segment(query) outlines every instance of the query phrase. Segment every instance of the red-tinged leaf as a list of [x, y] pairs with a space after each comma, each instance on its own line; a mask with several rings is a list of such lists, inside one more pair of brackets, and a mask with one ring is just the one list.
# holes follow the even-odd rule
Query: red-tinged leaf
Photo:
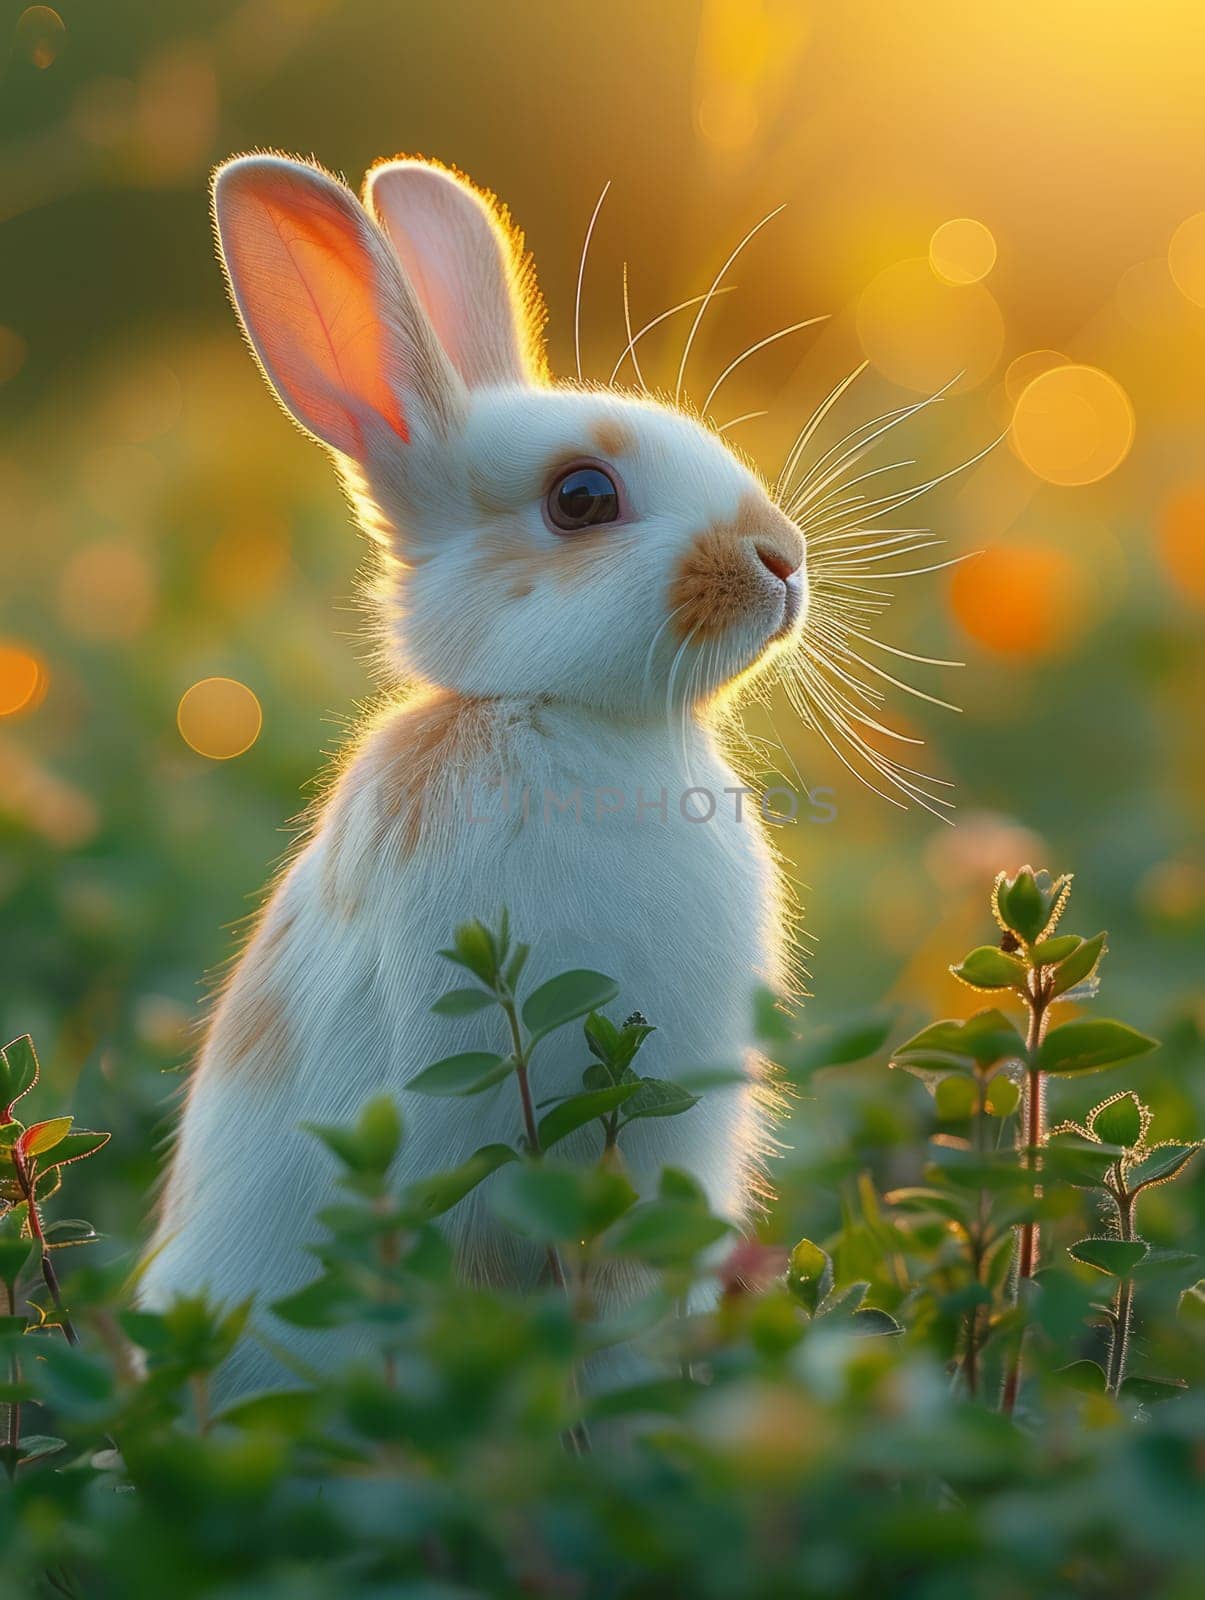
[[30, 1125], [26, 1129], [17, 1142], [17, 1148], [21, 1155], [27, 1159], [37, 1157], [52, 1149], [64, 1139], [70, 1131], [73, 1121], [71, 1116], [50, 1119]]

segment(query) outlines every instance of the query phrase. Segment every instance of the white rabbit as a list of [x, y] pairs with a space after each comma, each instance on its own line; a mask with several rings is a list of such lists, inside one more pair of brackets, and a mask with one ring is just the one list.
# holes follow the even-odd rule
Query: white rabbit
[[[778, 871], [758, 809], [719, 750], [705, 710], [723, 688], [797, 637], [807, 603], [803, 536], [721, 438], [681, 410], [609, 389], [553, 384], [544, 371], [537, 295], [518, 238], [495, 205], [454, 173], [420, 160], [381, 164], [369, 173], [363, 202], [315, 165], [255, 154], [222, 165], [213, 184], [217, 234], [235, 308], [266, 377], [291, 416], [331, 451], [362, 526], [381, 547], [380, 611], [395, 678], [417, 685], [376, 717], [347, 752], [306, 842], [279, 881], [217, 1005], [189, 1093], [141, 1295], [149, 1307], [203, 1288], [227, 1303], [254, 1294], [259, 1322], [314, 1362], [337, 1359], [330, 1336], [302, 1336], [270, 1318], [269, 1303], [312, 1278], [313, 1213], [332, 1193], [333, 1161], [299, 1123], [348, 1121], [371, 1095], [393, 1094], [407, 1117], [399, 1181], [458, 1163], [483, 1143], [518, 1138], [519, 1101], [509, 1081], [470, 1101], [407, 1098], [405, 1082], [430, 1061], [469, 1048], [505, 1047], [494, 1012], [449, 1021], [429, 1009], [455, 977], [438, 953], [459, 920], [508, 908], [512, 927], [533, 943], [529, 984], [571, 967], [593, 967], [617, 979], [624, 1010], [640, 1009], [657, 1025], [640, 1062], [653, 1075], [711, 1063], [747, 1062], [747, 1087], [707, 1094], [687, 1115], [631, 1125], [624, 1152], [638, 1186], [669, 1162], [694, 1173], [721, 1214], [747, 1215], [766, 1138], [751, 1024], [754, 985], [782, 982], [786, 936]], [[498, 1231], [480, 1190], [446, 1219], [468, 1269], [510, 1283], [534, 1278], [540, 1261]], [[542, 1096], [580, 1085], [580, 1034], [542, 1044], [534, 1068]], [[240, 1391], [280, 1375], [249, 1341], [233, 1358], [225, 1384]]]

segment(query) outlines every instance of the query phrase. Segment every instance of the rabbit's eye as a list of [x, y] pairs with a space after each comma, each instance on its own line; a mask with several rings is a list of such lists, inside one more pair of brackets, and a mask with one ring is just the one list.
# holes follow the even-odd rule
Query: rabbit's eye
[[549, 521], [556, 530], [570, 533], [618, 520], [620, 513], [620, 498], [616, 483], [602, 467], [590, 465], [572, 467], [560, 475], [553, 484], [546, 497], [546, 508]]

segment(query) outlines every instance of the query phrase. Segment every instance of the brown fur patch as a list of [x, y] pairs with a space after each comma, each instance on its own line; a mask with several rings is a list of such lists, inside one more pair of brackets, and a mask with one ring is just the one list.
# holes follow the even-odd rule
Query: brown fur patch
[[486, 576], [497, 575], [506, 581], [508, 593], [514, 598], [525, 598], [545, 576], [567, 588], [590, 581], [631, 546], [631, 530], [606, 526], [560, 537], [550, 549], [537, 546], [521, 523], [482, 534], [477, 542], [477, 570]]
[[615, 418], [605, 418], [595, 423], [591, 430], [591, 437], [598, 451], [605, 457], [617, 457], [632, 453], [635, 447], [635, 437], [632, 431], [627, 425]]
[[454, 800], [450, 784], [490, 747], [494, 718], [493, 702], [442, 689], [409, 704], [378, 730], [367, 751], [375, 794], [375, 844], [381, 848], [394, 836], [399, 836], [403, 855], [413, 854], [426, 827], [440, 818]]
[[291, 1031], [280, 995], [280, 985], [276, 969], [294, 923], [291, 912], [273, 917], [269, 908], [268, 916], [240, 959], [214, 1016], [205, 1053], [219, 1073], [236, 1071], [257, 1080], [274, 1075], [287, 1067], [291, 1042]]
[[746, 494], [733, 519], [705, 527], [680, 559], [669, 592], [672, 628], [679, 640], [691, 636], [698, 640], [716, 636], [762, 605], [765, 596], [764, 569], [756, 553], [759, 545], [796, 568], [803, 562], [804, 548], [802, 537], [788, 518], [762, 495]]

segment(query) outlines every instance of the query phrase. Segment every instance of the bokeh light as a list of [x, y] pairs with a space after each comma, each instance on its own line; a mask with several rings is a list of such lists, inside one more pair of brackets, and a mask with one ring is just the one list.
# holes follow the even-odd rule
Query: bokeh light
[[1205, 607], [1205, 482], [1180, 491], [1165, 504], [1159, 526], [1159, 549], [1165, 569], [1175, 589], [1198, 607]]
[[929, 259], [932, 270], [942, 279], [951, 285], [964, 285], [981, 281], [990, 273], [996, 262], [997, 248], [994, 236], [986, 225], [972, 218], [963, 217], [949, 220], [938, 227], [930, 239]]
[[920, 393], [932, 393], [957, 377], [953, 390], [972, 389], [989, 376], [998, 363], [1004, 342], [1004, 322], [992, 293], [977, 282], [954, 286], [936, 278], [926, 257], [902, 260], [878, 275], [862, 294], [857, 309], [857, 332], [867, 358], [887, 379]]
[[127, 641], [137, 638], [147, 625], [154, 609], [155, 581], [146, 557], [129, 540], [118, 537], [89, 543], [73, 555], [61, 574], [58, 591], [59, 609], [63, 621], [78, 637], [98, 640]]
[[66, 36], [65, 25], [60, 15], [50, 6], [38, 5], [26, 8], [16, 22], [16, 46], [35, 67], [43, 71], [53, 64], [61, 52]]
[[1186, 218], [1175, 231], [1168, 250], [1168, 265], [1173, 279], [1184, 296], [1197, 306], [1205, 307], [1205, 210]]
[[1035, 475], [1053, 484], [1068, 486], [1084, 485], [1099, 481], [1117, 468], [1129, 452], [1135, 432], [1134, 410], [1126, 392], [1113, 376], [1093, 366], [1069, 365], [1050, 368], [1027, 384], [1016, 403], [1010, 436], [1017, 455]]
[[0, 717], [12, 716], [34, 708], [44, 696], [48, 681], [45, 668], [39, 657], [24, 646], [15, 642], [0, 641]]
[[1084, 611], [1083, 585], [1078, 566], [1066, 552], [1054, 545], [1033, 544], [996, 546], [958, 565], [951, 578], [950, 597], [954, 614], [963, 631], [978, 644], [999, 655], [1020, 659], [1040, 659], [1064, 652], [1079, 631]]
[[180, 699], [177, 714], [178, 729], [185, 742], [199, 754], [213, 760], [227, 760], [242, 754], [256, 742], [262, 727], [262, 711], [257, 697], [245, 684], [227, 677], [210, 677], [193, 684]]

